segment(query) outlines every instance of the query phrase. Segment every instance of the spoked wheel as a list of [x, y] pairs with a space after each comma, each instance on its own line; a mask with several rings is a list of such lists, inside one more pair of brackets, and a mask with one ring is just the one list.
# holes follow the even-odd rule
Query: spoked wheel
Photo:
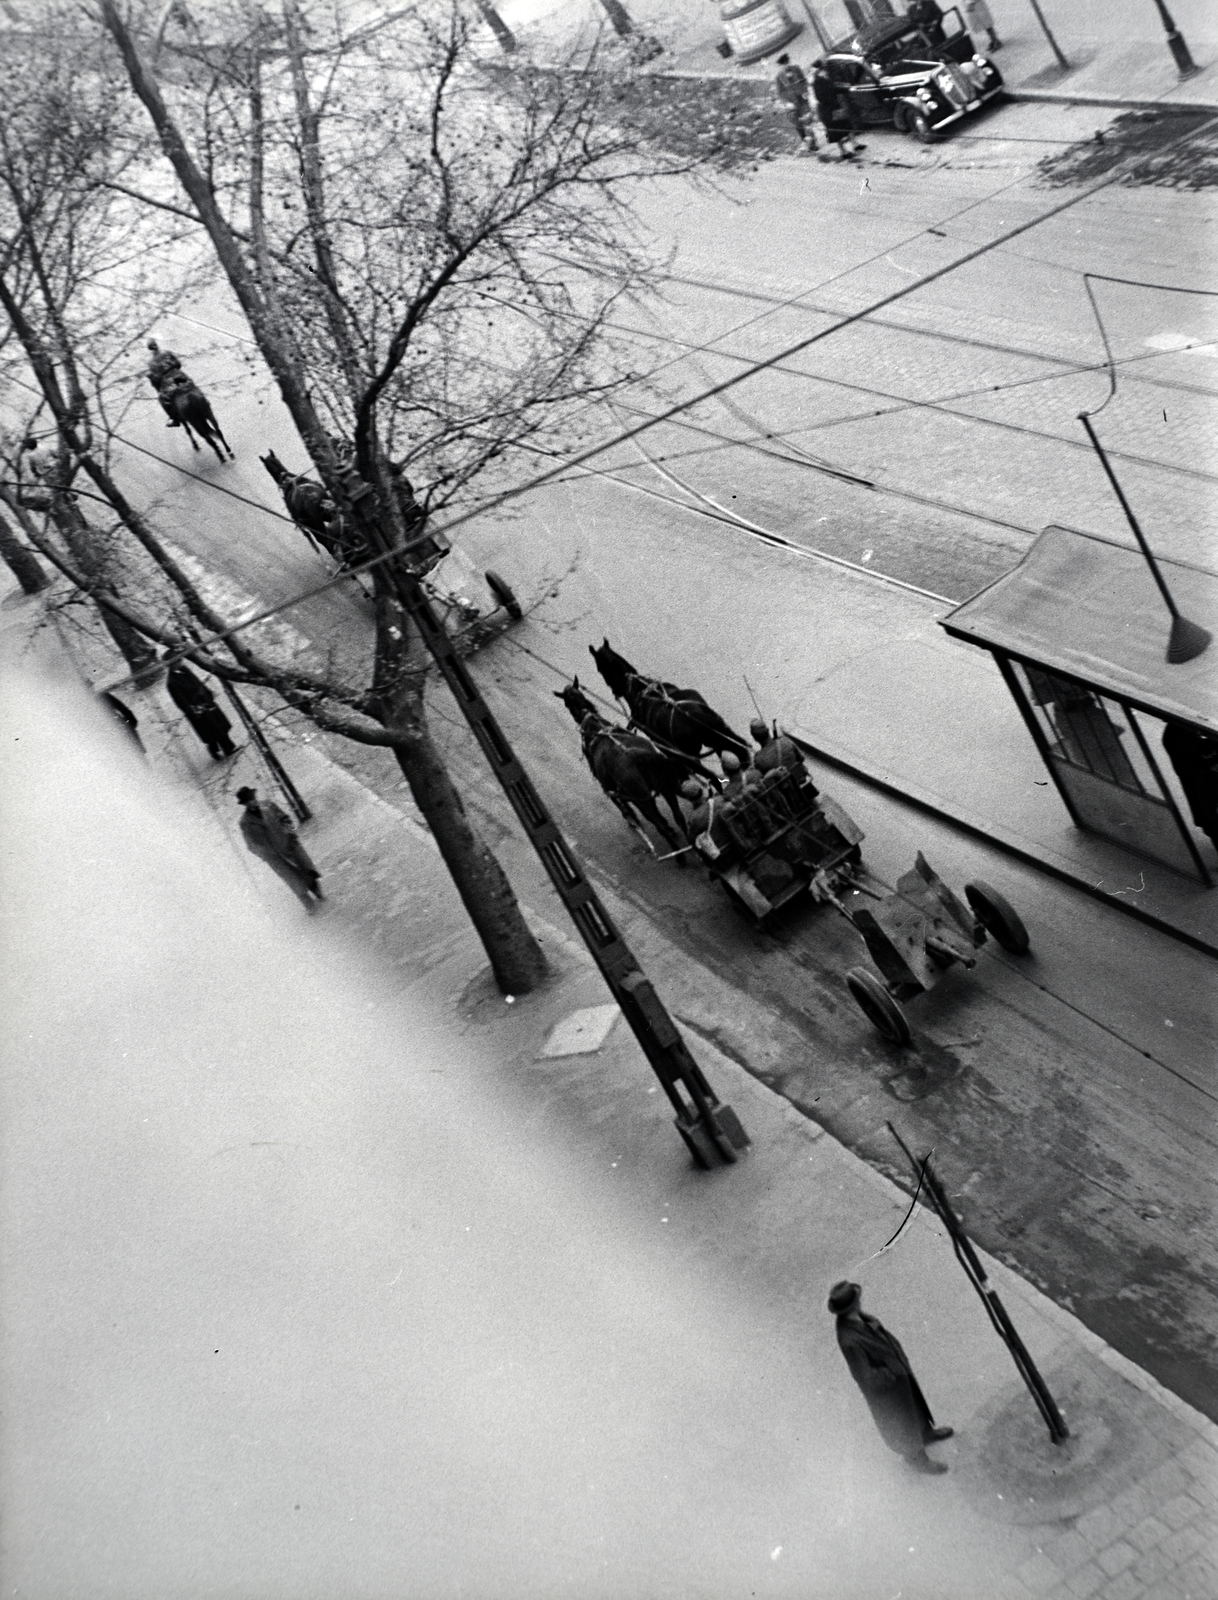
[[978, 881], [965, 886], [965, 895], [972, 910], [985, 929], [992, 935], [1002, 948], [1013, 954], [1023, 955], [1031, 948], [1029, 936], [1020, 918], [1003, 896], [984, 882]]
[[917, 140], [925, 144], [934, 142], [936, 135], [925, 113], [920, 109], [909, 109], [906, 114], [907, 131], [911, 132]]
[[520, 621], [523, 614], [522, 609], [512, 588], [499, 574], [492, 570], [487, 570], [484, 575], [488, 586], [513, 621]]
[[901, 1008], [878, 978], [867, 968], [858, 967], [848, 970], [846, 982], [852, 996], [876, 1029], [891, 1042], [900, 1046], [909, 1045], [912, 1037], [907, 1020]]

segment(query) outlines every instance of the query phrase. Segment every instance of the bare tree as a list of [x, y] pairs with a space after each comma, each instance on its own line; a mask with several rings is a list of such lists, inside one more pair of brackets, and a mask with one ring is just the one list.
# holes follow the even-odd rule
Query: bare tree
[[[494, 486], [511, 449], [562, 449], [582, 406], [624, 378], [602, 336], [615, 296], [641, 282], [624, 195], [630, 180], [668, 170], [605, 117], [599, 74], [514, 72], [478, 61], [457, 6], [423, 0], [399, 26], [344, 30], [340, 12], [308, 13], [295, 1], [211, 7], [197, 20], [183, 5], [124, 17], [114, 0], [99, 0], [99, 11], [164, 157], [107, 180], [135, 206], [197, 221], [236, 295], [312, 460], [340, 504], [351, 487], [338, 440], [353, 448], [360, 476], [376, 491], [376, 549], [395, 552], [408, 541], [395, 475], [409, 469], [428, 513], [469, 504], [475, 487]], [[376, 624], [363, 681], [278, 661], [253, 630], [235, 629], [207, 601], [122, 489], [63, 373], [64, 352], [10, 292], [4, 301], [69, 460], [111, 505], [129, 540], [127, 559], [141, 580], [92, 587], [107, 611], [232, 681], [261, 687], [330, 732], [392, 750], [435, 837], [504, 989], [526, 993], [545, 967], [501, 868], [472, 828], [428, 731], [423, 697], [428, 659], [383, 567], [374, 568]], [[88, 580], [69, 550], [40, 546], [73, 581]]]

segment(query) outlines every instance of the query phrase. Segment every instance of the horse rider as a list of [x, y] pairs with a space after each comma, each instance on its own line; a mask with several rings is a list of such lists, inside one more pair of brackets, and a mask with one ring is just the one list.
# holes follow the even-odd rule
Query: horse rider
[[797, 745], [786, 735], [778, 732], [776, 727], [772, 730], [765, 720], [757, 716], [750, 723], [750, 732], [754, 740], [760, 747], [753, 757], [753, 768], [761, 775], [781, 767], [797, 771], [803, 767], [803, 757]]
[[157, 342], [153, 340], [148, 342], [148, 349], [153, 353], [147, 371], [148, 379], [158, 394], [159, 402], [169, 418], [169, 427], [180, 427], [181, 423], [174, 415], [166, 392], [180, 386], [176, 380], [180, 378], [183, 384], [188, 382], [179, 357], [169, 349], [161, 350]]

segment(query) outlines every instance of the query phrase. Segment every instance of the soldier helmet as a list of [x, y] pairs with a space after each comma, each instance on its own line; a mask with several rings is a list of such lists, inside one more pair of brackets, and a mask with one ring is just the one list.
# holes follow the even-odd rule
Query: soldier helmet
[[253, 802], [256, 797], [256, 791], [250, 787], [246, 786], [239, 789], [236, 794], [236, 798], [238, 802], [244, 805]]
[[702, 786], [697, 778], [691, 777], [681, 782], [680, 793], [683, 797], [693, 800], [701, 800], [703, 796]]
[[759, 716], [750, 721], [750, 733], [759, 744], [765, 744], [771, 738], [769, 727], [764, 719]]
[[723, 753], [720, 758], [720, 766], [724, 773], [734, 773], [741, 770], [741, 762], [739, 756], [733, 752], [729, 751]]

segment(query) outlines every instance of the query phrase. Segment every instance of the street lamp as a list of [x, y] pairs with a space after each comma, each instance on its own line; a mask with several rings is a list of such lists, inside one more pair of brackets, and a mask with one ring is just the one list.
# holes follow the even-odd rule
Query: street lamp
[[1186, 42], [1176, 25], [1166, 5], [1164, 0], [1155, 0], [1167, 37], [1168, 44], [1176, 63], [1181, 78], [1187, 77], [1199, 70], [1193, 60]]

